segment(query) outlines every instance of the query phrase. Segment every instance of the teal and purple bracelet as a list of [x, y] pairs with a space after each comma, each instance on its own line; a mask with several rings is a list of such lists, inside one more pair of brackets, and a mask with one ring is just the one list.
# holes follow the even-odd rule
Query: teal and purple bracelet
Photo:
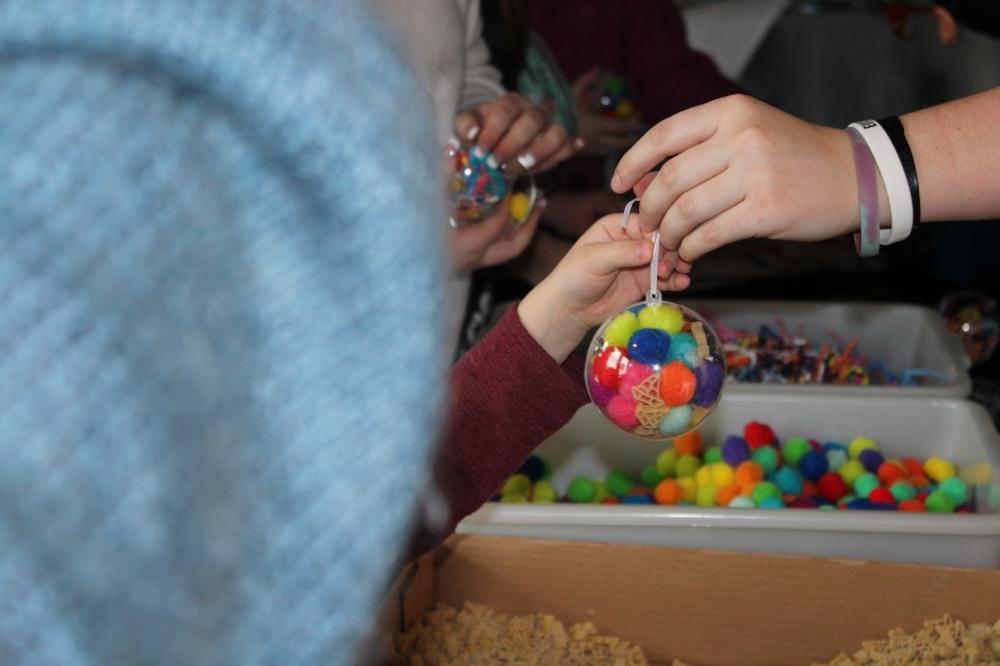
[[861, 257], [870, 257], [879, 254], [879, 205], [877, 183], [878, 176], [873, 155], [864, 138], [856, 129], [849, 127], [847, 131], [850, 137], [855, 165], [859, 198], [860, 220], [860, 230], [854, 233], [855, 248]]

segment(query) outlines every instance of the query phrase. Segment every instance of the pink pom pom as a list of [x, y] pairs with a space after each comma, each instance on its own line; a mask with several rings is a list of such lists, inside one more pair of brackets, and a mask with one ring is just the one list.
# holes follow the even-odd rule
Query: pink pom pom
[[606, 387], [591, 377], [588, 382], [589, 393], [594, 403], [599, 407], [604, 408], [613, 397], [617, 395], [614, 389]]
[[620, 395], [612, 398], [609, 402], [606, 409], [606, 413], [610, 420], [623, 429], [630, 430], [638, 426], [640, 423], [635, 411], [637, 403], [633, 400]]
[[619, 393], [626, 398], [633, 399], [632, 388], [641, 383], [654, 373], [653, 367], [640, 363], [633, 360], [628, 366], [620, 381], [618, 389]]

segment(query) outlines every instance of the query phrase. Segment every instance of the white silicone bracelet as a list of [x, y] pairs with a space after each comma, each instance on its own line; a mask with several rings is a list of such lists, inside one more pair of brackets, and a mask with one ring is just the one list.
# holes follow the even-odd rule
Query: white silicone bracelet
[[876, 120], [866, 120], [849, 125], [859, 131], [869, 147], [875, 160], [886, 190], [891, 214], [891, 229], [880, 229], [880, 244], [887, 245], [904, 240], [910, 235], [913, 224], [913, 207], [907, 179], [901, 161], [889, 136]]

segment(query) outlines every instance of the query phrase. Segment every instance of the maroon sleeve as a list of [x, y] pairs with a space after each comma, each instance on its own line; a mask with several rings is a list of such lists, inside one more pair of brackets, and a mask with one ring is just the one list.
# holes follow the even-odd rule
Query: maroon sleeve
[[630, 80], [635, 92], [637, 105], [646, 123], [651, 125], [678, 112], [714, 99], [742, 91], [740, 87], [722, 75], [712, 60], [703, 54], [691, 49], [687, 42], [683, 18], [673, 3], [660, 0], [634, 0], [627, 4], [627, 37], [624, 41], [621, 70]]
[[460, 359], [451, 372], [450, 402], [441, 453], [435, 469], [436, 486], [450, 509], [451, 519], [446, 528], [448, 534], [459, 521], [492, 497], [506, 478], [515, 471], [541, 442], [565, 424], [588, 399], [583, 383], [583, 359], [575, 353], [562, 365], [557, 364], [535, 341], [521, 324], [515, 304], [489, 334]]

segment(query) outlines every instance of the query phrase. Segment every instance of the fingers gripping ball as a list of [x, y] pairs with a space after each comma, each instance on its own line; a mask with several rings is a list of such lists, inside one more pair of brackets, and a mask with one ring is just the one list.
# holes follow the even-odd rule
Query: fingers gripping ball
[[453, 147], [449, 147], [448, 156], [454, 161], [454, 169], [449, 184], [449, 198], [452, 224], [456, 226], [481, 220], [493, 214], [499, 207], [508, 191], [508, 184], [500, 165], [492, 154], [477, 146], [470, 148]]
[[629, 307], [607, 320], [597, 331], [588, 351], [585, 372], [590, 397], [601, 412], [620, 428], [637, 437], [653, 440], [663, 440], [683, 435], [695, 429], [714, 408], [720, 397], [726, 373], [724, 356], [719, 338], [704, 319], [692, 311], [677, 304], [651, 301]]

